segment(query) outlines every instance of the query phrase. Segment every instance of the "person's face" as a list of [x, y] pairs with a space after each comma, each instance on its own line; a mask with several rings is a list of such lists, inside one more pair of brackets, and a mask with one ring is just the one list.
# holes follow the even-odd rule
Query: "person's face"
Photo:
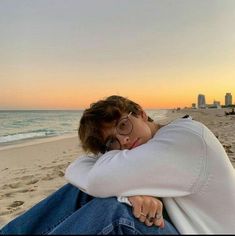
[[103, 136], [107, 147], [107, 151], [112, 150], [116, 150], [131, 149], [145, 143], [152, 138], [152, 132], [148, 122], [148, 118], [145, 112], [141, 110], [141, 114], [136, 117], [131, 114], [124, 113], [121, 118], [117, 123], [115, 121], [111, 123], [105, 124], [103, 130]]

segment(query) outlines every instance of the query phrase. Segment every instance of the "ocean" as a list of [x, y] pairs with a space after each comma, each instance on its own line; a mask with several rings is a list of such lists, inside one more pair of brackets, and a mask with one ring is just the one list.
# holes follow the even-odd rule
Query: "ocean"
[[[84, 110], [4, 110], [0, 110], [0, 145], [3, 146], [16, 143], [38, 138], [44, 138], [69, 134], [77, 135], [77, 131], [80, 119]], [[155, 120], [164, 118], [166, 116], [167, 110], [159, 109], [154, 110], [146, 110], [147, 114], [153, 119]]]

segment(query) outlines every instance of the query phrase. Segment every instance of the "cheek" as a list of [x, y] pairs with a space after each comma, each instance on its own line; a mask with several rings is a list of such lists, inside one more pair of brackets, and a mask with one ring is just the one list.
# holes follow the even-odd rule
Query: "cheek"
[[140, 137], [146, 138], [147, 139], [151, 138], [151, 131], [149, 127], [148, 126], [148, 125], [142, 123], [137, 126], [139, 127], [136, 127], [136, 132], [135, 134]]
[[145, 132], [147, 140], [149, 140], [152, 136], [152, 135], [151, 131], [149, 127], [147, 127], [146, 130], [146, 132]]

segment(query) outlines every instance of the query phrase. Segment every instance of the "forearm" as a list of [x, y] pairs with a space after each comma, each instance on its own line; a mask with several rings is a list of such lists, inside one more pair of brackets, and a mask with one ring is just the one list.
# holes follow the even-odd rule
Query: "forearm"
[[190, 141], [181, 136], [180, 146], [176, 149], [174, 144], [175, 140], [179, 140], [179, 137], [173, 137], [170, 139], [158, 139], [157, 142], [149, 142], [131, 150], [121, 150], [111, 151], [98, 158], [98, 160], [90, 159], [90, 158], [77, 161], [76, 165], [71, 167], [70, 170], [74, 173], [67, 173], [66, 177], [70, 182], [76, 186], [84, 189], [89, 194], [93, 196], [100, 197], [146, 195], [158, 197], [173, 197], [189, 195], [192, 190], [191, 187], [198, 178], [194, 177], [201, 171], [199, 167], [194, 175], [189, 171], [192, 167], [201, 165], [200, 159], [192, 157], [189, 163], [188, 159], [193, 150], [196, 154], [199, 147], [195, 141], [195, 145], [189, 150], [185, 151], [183, 148], [185, 144]]
[[91, 157], [87, 156], [83, 156], [78, 158], [68, 166], [65, 172], [65, 179], [69, 182], [83, 191], [89, 194], [88, 191], [88, 176], [90, 172], [97, 160], [98, 159]]

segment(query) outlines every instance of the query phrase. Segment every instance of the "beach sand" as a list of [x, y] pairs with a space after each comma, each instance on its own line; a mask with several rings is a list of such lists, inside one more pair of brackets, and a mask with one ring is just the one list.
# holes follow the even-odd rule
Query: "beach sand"
[[[63, 138], [53, 138], [41, 140], [36, 140], [12, 146], [0, 147], [0, 228], [8, 222], [24, 212], [37, 203], [48, 196], [67, 182], [64, 178], [64, 174], [65, 170], [70, 163], [83, 153], [79, 145], [78, 138], [74, 136]], [[196, 120], [200, 121], [210, 128], [223, 145], [234, 167], [235, 167], [235, 116], [225, 116], [223, 111], [229, 111], [229, 109], [206, 109], [202, 110], [185, 109], [178, 111], [174, 110], [170, 110], [166, 119], [158, 121], [163, 125], [186, 114], [190, 115]]]
[[0, 149], [0, 228], [12, 219], [21, 214], [34, 205], [52, 193], [66, 183], [67, 183], [64, 177], [64, 173], [67, 166], [78, 156], [82, 154], [81, 148], [79, 146], [78, 140], [77, 136], [60, 139], [56, 138], [52, 138], [41, 140], [30, 141], [30, 144], [19, 144], [14, 147], [7, 146], [4, 150], [1, 146]]

